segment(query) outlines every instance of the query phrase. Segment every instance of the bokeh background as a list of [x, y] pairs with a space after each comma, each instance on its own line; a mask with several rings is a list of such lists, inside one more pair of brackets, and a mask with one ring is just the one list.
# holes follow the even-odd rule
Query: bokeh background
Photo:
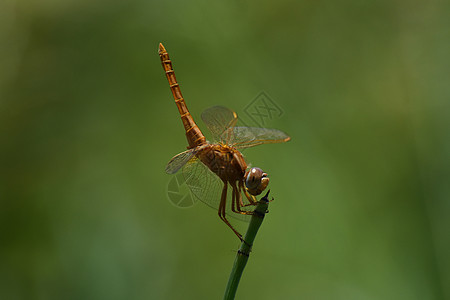
[[201, 204], [189, 209], [178, 209], [167, 199], [167, 185], [172, 177], [163, 172], [168, 160], [187, 146], [183, 129], [157, 54], [158, 42], [163, 42], [170, 54], [186, 100], [201, 129], [200, 113], [209, 106], [220, 104], [235, 109], [240, 115], [262, 90], [284, 111], [281, 117], [268, 120], [267, 125], [289, 132], [293, 140], [287, 144], [262, 146], [245, 151], [246, 159], [270, 173], [273, 200], [238, 290], [237, 299], [450, 299], [450, 114], [450, 6], [448, 1], [148, 1], [4, 0], [0, 4], [0, 299], [221, 299], [239, 242], [211, 208]]

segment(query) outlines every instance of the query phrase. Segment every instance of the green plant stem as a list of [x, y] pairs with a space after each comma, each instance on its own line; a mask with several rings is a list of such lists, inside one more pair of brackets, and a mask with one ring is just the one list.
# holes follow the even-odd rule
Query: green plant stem
[[224, 300], [230, 300], [234, 299], [239, 283], [241, 277], [249, 257], [252, 247], [255, 238], [259, 228], [263, 221], [264, 217], [268, 210], [268, 206], [269, 202], [268, 197], [270, 190], [267, 193], [258, 203], [251, 218], [251, 220], [246, 233], [243, 240], [237, 253], [231, 273], [229, 278], [224, 297]]

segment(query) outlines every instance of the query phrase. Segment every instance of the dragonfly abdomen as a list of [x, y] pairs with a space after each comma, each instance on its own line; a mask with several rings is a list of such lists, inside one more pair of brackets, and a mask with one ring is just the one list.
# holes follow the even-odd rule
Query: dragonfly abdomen
[[172, 66], [172, 63], [166, 50], [160, 42], [159, 47], [159, 55], [167, 78], [176, 104], [180, 114], [185, 130], [187, 141], [188, 139], [189, 149], [206, 144], [206, 139], [197, 125], [190, 114], [183, 97]]
[[[182, 114], [180, 113], [181, 117], [185, 130], [187, 140], [189, 145], [188, 149], [189, 149], [206, 144], [206, 139], [199, 128], [196, 124], [191, 115], [187, 109], [188, 108], [184, 105], [186, 109], [186, 111]], [[184, 99], [183, 102], [184, 104]], [[178, 102], [177, 105], [178, 107]]]

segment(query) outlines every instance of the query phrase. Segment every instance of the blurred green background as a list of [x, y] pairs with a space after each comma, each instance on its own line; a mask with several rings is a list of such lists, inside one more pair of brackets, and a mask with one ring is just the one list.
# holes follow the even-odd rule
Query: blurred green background
[[210, 105], [226, 105], [242, 115], [243, 110], [263, 89], [284, 112], [281, 117], [271, 120], [267, 125], [289, 132], [293, 141], [280, 145], [266, 145], [245, 151], [246, 159], [270, 173], [273, 201], [238, 290], [237, 299], [450, 299], [450, 133], [450, 19], [449, 1], [143, 1], [7, 0], [0, 3], [0, 299], [221, 299], [239, 242], [217, 216], [216, 212], [201, 203], [190, 209], [178, 209], [167, 200], [167, 185], [172, 177], [164, 173], [165, 164], [187, 145], [179, 117], [158, 57], [157, 46], [162, 41], [169, 52], [189, 108], [201, 127], [200, 113]]

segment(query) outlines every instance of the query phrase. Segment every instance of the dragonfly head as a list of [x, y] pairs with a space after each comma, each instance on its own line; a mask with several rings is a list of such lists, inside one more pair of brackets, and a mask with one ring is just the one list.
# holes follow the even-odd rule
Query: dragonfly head
[[245, 184], [249, 193], [255, 196], [260, 194], [265, 190], [269, 183], [269, 178], [266, 173], [263, 172], [260, 168], [254, 167], [249, 170], [245, 175]]

